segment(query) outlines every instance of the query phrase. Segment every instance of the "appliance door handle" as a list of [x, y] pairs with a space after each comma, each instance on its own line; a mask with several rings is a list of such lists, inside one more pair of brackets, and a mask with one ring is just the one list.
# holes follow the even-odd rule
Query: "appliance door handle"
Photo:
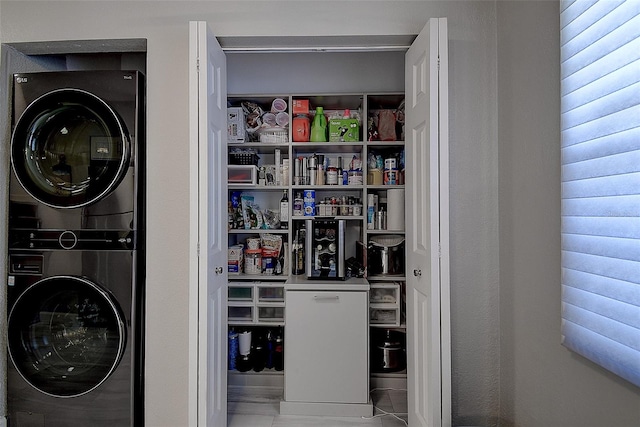
[[313, 298], [314, 300], [319, 302], [322, 301], [338, 301], [339, 299], [339, 295], [314, 295]]

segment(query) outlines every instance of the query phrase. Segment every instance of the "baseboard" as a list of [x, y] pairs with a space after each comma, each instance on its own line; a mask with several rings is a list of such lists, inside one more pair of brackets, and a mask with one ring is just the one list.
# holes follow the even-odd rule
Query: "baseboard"
[[254, 372], [252, 371], [246, 372], [228, 371], [227, 380], [228, 386], [268, 387], [277, 387], [284, 388], [284, 378], [283, 371], [278, 371], [266, 370], [261, 372]]
[[347, 403], [343, 404], [337, 403], [300, 402], [280, 401], [280, 415], [297, 415], [320, 416], [349, 417], [369, 417], [373, 416], [373, 405], [371, 401], [365, 404], [355, 404]]
[[370, 389], [386, 389], [407, 390], [407, 381], [406, 374], [372, 374], [370, 378]]

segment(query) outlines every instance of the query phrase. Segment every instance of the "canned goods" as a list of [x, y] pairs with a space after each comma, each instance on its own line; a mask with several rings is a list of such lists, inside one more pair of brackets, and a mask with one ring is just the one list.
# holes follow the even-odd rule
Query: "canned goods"
[[386, 160], [385, 158], [384, 169], [386, 170], [397, 169], [396, 158], [387, 158]]
[[254, 275], [258, 275], [262, 273], [262, 249], [246, 249], [245, 252], [245, 274]]
[[274, 258], [269, 256], [270, 257], [262, 257], [262, 272], [267, 275], [272, 275], [274, 272], [274, 268], [275, 264], [274, 262]]
[[398, 183], [397, 178], [398, 180], [398, 173], [397, 169], [392, 169], [388, 170], [384, 170], [384, 185], [397, 185]]
[[362, 185], [363, 183], [363, 175], [361, 170], [350, 170], [348, 173], [348, 185]]
[[304, 193], [303, 206], [304, 212], [304, 216], [315, 216], [315, 190], [305, 190]]
[[337, 168], [335, 167], [330, 167], [327, 169], [326, 176], [326, 184], [329, 185], [337, 185], [338, 183], [338, 175]]

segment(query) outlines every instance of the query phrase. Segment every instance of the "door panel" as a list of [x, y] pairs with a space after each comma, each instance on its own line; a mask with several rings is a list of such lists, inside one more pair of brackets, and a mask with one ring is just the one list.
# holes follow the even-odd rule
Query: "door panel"
[[441, 292], [442, 288], [448, 288], [448, 273], [443, 275], [441, 252], [442, 235], [448, 233], [448, 222], [441, 222], [441, 215], [448, 216], [448, 212], [442, 211], [442, 197], [446, 197], [448, 189], [442, 187], [441, 176], [448, 173], [447, 158], [440, 153], [447, 148], [447, 137], [442, 135], [442, 123], [447, 121], [447, 106], [441, 102], [446, 96], [446, 87], [441, 86], [440, 73], [447, 70], [438, 69], [442, 54], [446, 55], [446, 49], [441, 49], [442, 43], [446, 44], [446, 18], [430, 20], [406, 54], [405, 77], [407, 106], [406, 115], [407, 142], [407, 190], [411, 196], [407, 209], [407, 221], [411, 228], [407, 236], [407, 332], [409, 426], [447, 426], [451, 424], [450, 409], [450, 396], [443, 397], [444, 393], [449, 393], [450, 372], [444, 372], [443, 367], [449, 368], [449, 362], [441, 359], [449, 357], [449, 351], [443, 348], [449, 345], [448, 332], [449, 321], [441, 316], [450, 314], [441, 308], [448, 303], [448, 292]]
[[[429, 223], [425, 221], [425, 215], [429, 212], [431, 201], [430, 197], [424, 197], [429, 194], [428, 188], [429, 182], [429, 167], [424, 167], [429, 165], [429, 154], [428, 149], [429, 145], [428, 132], [426, 121], [422, 121], [411, 128], [411, 140], [415, 142], [411, 146], [411, 156], [408, 156], [411, 170], [410, 189], [411, 199], [415, 205], [415, 210], [410, 208], [409, 213], [411, 218], [409, 222], [414, 238], [409, 240], [411, 243], [410, 250], [418, 254], [428, 263], [429, 245], [429, 238], [430, 234]], [[429, 265], [423, 265], [425, 270], [429, 269]]]
[[191, 288], [196, 294], [191, 300], [191, 307], [197, 307], [197, 315], [191, 322], [191, 339], [198, 341], [191, 346], [191, 351], [198, 354], [191, 361], [197, 365], [197, 370], [191, 370], [191, 392], [197, 394], [197, 408], [190, 408], [190, 425], [226, 427], [226, 401], [227, 385], [226, 370], [227, 316], [226, 311], [227, 293], [226, 242], [226, 195], [227, 191], [226, 168], [226, 58], [217, 41], [204, 22], [190, 22], [191, 93], [192, 171], [191, 185], [195, 194], [190, 207], [198, 213], [192, 213], [192, 218], [197, 224], [197, 230], [191, 232], [191, 238], [196, 241], [193, 251], [191, 268], [197, 270], [197, 279], [192, 279]]

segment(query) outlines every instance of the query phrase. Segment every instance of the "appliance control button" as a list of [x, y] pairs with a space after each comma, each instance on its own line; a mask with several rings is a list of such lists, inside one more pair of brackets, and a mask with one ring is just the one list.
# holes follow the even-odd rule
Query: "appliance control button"
[[68, 230], [61, 233], [58, 239], [58, 241], [61, 247], [68, 250], [73, 249], [76, 245], [78, 241], [78, 239], [76, 235], [71, 231]]

